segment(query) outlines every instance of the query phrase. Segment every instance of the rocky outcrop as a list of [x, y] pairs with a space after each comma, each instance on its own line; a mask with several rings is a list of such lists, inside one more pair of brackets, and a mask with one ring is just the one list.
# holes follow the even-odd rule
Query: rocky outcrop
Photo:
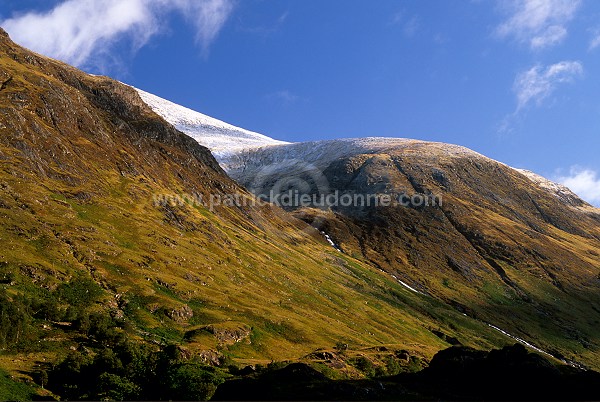
[[184, 305], [178, 308], [166, 309], [165, 313], [169, 318], [178, 323], [183, 323], [187, 322], [192, 318], [194, 314], [192, 309], [188, 305]]
[[231, 345], [248, 339], [252, 331], [248, 325], [240, 324], [224, 323], [226, 324], [213, 324], [203, 327], [202, 330], [214, 335], [220, 345]]

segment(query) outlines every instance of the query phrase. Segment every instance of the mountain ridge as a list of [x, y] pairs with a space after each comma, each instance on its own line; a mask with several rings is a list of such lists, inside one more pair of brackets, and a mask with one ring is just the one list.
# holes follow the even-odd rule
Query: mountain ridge
[[[292, 158], [305, 160], [309, 163], [315, 163], [319, 158], [314, 156], [314, 147], [325, 148], [329, 143], [339, 149], [331, 155], [322, 155], [330, 159], [344, 156], [357, 150], [348, 149], [344, 150], [344, 146], [351, 148], [360, 148], [365, 151], [369, 151], [369, 147], [382, 148], [401, 142], [419, 142], [439, 145], [447, 147], [448, 151], [471, 153], [475, 155], [485, 156], [475, 151], [460, 145], [405, 138], [387, 137], [365, 137], [330, 139], [293, 143], [277, 140], [262, 134], [248, 131], [202, 114], [139, 89], [136, 89], [144, 100], [153, 110], [175, 126], [211, 150], [223, 168], [234, 175], [238, 169], [243, 155], [246, 151], [257, 154], [262, 153], [275, 156], [279, 154], [292, 153]], [[537, 185], [555, 194], [567, 204], [580, 208], [597, 208], [590, 205], [586, 202], [582, 204], [579, 197], [564, 185], [552, 181], [532, 171], [513, 167], [506, 165], [520, 172]], [[247, 142], [242, 141], [234, 135], [229, 136], [235, 140], [227, 140], [227, 132], [213, 139], [214, 134], [210, 132], [220, 128], [226, 128], [232, 131], [239, 131], [247, 135], [251, 140]], [[280, 158], [290, 159], [290, 156], [281, 155]]]
[[[286, 207], [293, 215], [326, 233], [331, 242], [344, 253], [362, 258], [377, 268], [389, 274], [407, 289], [441, 299], [461, 312], [480, 319], [520, 340], [569, 359], [589, 361], [594, 352], [583, 358], [559, 351], [551, 338], [564, 337], [572, 350], [582, 347], [596, 350], [598, 341], [586, 323], [572, 329], [570, 312], [582, 308], [586, 317], [596, 317], [598, 302], [594, 296], [599, 285], [600, 256], [592, 251], [600, 246], [600, 212], [566, 188], [534, 174], [507, 165], [460, 146], [407, 139], [369, 138], [327, 140], [252, 148], [220, 156], [218, 161], [231, 177], [255, 194], [268, 198], [273, 190], [291, 190], [311, 196], [333, 194], [344, 196], [363, 194], [374, 196], [384, 194], [416, 196], [439, 195], [444, 204], [431, 207], [409, 205], [403, 208], [320, 206], [314, 208], [296, 205]], [[551, 324], [530, 322], [538, 314], [553, 317]], [[514, 310], [512, 323], [502, 311], [511, 304]], [[590, 298], [588, 307], [581, 306], [577, 300], [583, 294]]]
[[142, 90], [136, 89], [142, 99], [155, 111], [181, 131], [192, 137], [201, 144], [209, 148], [216, 157], [224, 156], [239, 150], [267, 145], [286, 144], [286, 142], [275, 140], [266, 136], [240, 128], [158, 97]]

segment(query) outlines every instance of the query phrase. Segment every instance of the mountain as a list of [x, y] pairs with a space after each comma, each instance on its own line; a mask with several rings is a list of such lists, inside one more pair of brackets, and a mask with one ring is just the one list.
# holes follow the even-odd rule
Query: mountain
[[[35, 379], [38, 394], [50, 390], [70, 399], [134, 398], [146, 395], [158, 372], [145, 372], [143, 368], [168, 366], [170, 375], [185, 377], [198, 361], [215, 365], [226, 376], [238, 366], [304, 358], [331, 373], [345, 371], [348, 376], [360, 376], [365, 366], [419, 368], [439, 350], [458, 343], [477, 348], [502, 346], [513, 341], [480, 320], [467, 317], [439, 299], [413, 292], [360, 254], [349, 254], [345, 240], [336, 234], [335, 241], [343, 243], [344, 253], [331, 246], [320, 232], [278, 207], [264, 204], [228, 176], [208, 150], [157, 115], [135, 89], [108, 78], [88, 75], [74, 68], [19, 47], [0, 30], [0, 392], [14, 378]], [[198, 121], [215, 138], [233, 136], [254, 145], [274, 142], [261, 136], [195, 114], [176, 117], [175, 125]], [[198, 368], [201, 377], [215, 374]], [[340, 359], [325, 358], [335, 352]]]
[[286, 142], [274, 140], [266, 136], [237, 127], [176, 104], [141, 90], [136, 89], [143, 101], [175, 127], [193, 138], [202, 145], [209, 148], [213, 154], [218, 158], [234, 152], [262, 146], [286, 144]]
[[[344, 254], [360, 260], [390, 275], [407, 289], [442, 302], [463, 314], [478, 319], [528, 345], [533, 346], [572, 363], [598, 368], [597, 358], [600, 346], [596, 328], [600, 314], [600, 211], [583, 201], [568, 189], [531, 172], [515, 169], [460, 146], [406, 139], [382, 138], [362, 138], [273, 145], [249, 148], [218, 156], [219, 163], [232, 178], [258, 196], [278, 202], [287, 194], [307, 195], [310, 200], [322, 200], [329, 195], [339, 202], [327, 205], [320, 203], [282, 205], [292, 214], [327, 234], [327, 239]], [[356, 204], [342, 205], [341, 199], [352, 200], [358, 195], [373, 199], [386, 195], [392, 200], [409, 201], [389, 206]], [[158, 107], [154, 110], [168, 120], [173, 118]]]
[[[552, 361], [541, 366], [563, 363], [598, 368], [599, 212], [563, 189], [458, 146], [403, 139], [360, 139], [287, 144], [230, 125], [167, 102], [106, 77], [88, 75], [72, 67], [21, 48], [0, 29], [0, 399], [52, 398], [81, 399], [197, 399], [211, 396], [221, 382], [240, 376], [286, 376], [298, 369], [303, 377], [354, 380], [365, 393], [379, 380], [361, 388], [361, 380], [420, 370], [450, 345], [487, 350], [519, 342]], [[283, 205], [261, 202], [274, 190], [273, 196], [295, 190], [307, 195], [371, 195], [378, 199], [402, 195], [437, 202], [433, 205]]]

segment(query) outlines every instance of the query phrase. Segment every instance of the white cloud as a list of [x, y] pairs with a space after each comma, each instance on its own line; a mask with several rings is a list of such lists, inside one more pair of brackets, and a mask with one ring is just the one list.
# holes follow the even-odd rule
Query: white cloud
[[532, 38], [530, 43], [532, 48], [536, 48], [535, 49], [547, 47], [560, 43], [567, 35], [567, 30], [562, 26], [556, 25], [552, 25], [545, 30], [542, 35], [539, 35]]
[[161, 0], [165, 3], [177, 3], [180, 9], [184, 11], [186, 16], [192, 21], [197, 31], [196, 40], [201, 44], [202, 48], [206, 51], [210, 45], [215, 39], [227, 20], [233, 9], [233, 4], [231, 0]]
[[534, 101], [539, 106], [541, 102], [553, 93], [558, 84], [571, 82], [577, 77], [583, 75], [583, 67], [581, 63], [577, 61], [564, 61], [545, 67], [537, 65], [524, 72], [520, 73], [516, 78], [514, 84], [513, 89], [517, 97], [517, 112]]
[[278, 32], [284, 25], [290, 14], [289, 11], [285, 11], [276, 19], [269, 22], [265, 24], [252, 26], [242, 26], [238, 27], [241, 31], [266, 37]]
[[589, 45], [589, 50], [593, 50], [596, 48], [600, 46], [600, 30], [595, 30], [593, 33], [594, 36], [592, 38]]
[[496, 28], [497, 35], [502, 38], [511, 37], [522, 43], [526, 43], [533, 49], [541, 49], [561, 43], [568, 34], [566, 26], [574, 17], [581, 3], [581, 0], [512, 0], [501, 2], [501, 6], [509, 15], [508, 19]]
[[293, 103], [294, 103], [300, 99], [299, 97], [288, 90], [283, 90], [275, 92], [274, 92], [267, 95], [267, 99], [273, 100], [284, 105], [289, 105]]
[[414, 16], [404, 24], [403, 31], [405, 36], [408, 37], [412, 37], [416, 34], [419, 29], [420, 25], [420, 19], [416, 16]]
[[560, 183], [565, 185], [582, 198], [593, 205], [600, 206], [600, 176], [596, 171], [579, 167], [572, 167], [570, 170], [569, 175], [565, 176], [558, 176], [555, 180]]
[[16, 42], [35, 51], [64, 61], [77, 66], [98, 65], [104, 57], [110, 57], [110, 51], [115, 44], [124, 39], [130, 41], [134, 51], [145, 45], [154, 36], [166, 28], [164, 21], [167, 14], [174, 11], [182, 12], [189, 22], [195, 27], [197, 43], [206, 51], [223, 26], [233, 9], [232, 0], [65, 0], [50, 11], [42, 13], [30, 12], [0, 22], [1, 26], [7, 31]]
[[398, 25], [402, 27], [402, 31], [405, 37], [410, 38], [414, 36], [418, 32], [421, 27], [421, 19], [416, 15], [411, 16], [413, 17], [408, 18], [405, 11], [399, 11], [393, 15], [390, 21], [392, 25]]

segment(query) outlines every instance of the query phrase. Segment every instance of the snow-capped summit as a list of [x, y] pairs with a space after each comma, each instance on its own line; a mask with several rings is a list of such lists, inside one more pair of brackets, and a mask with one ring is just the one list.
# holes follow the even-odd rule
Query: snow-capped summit
[[287, 144], [287, 142], [279, 141], [258, 133], [240, 128], [195, 111], [136, 88], [143, 101], [151, 107], [154, 111], [179, 130], [192, 137], [202, 145], [210, 149], [218, 160], [231, 153], [263, 146]]
[[544, 189], [558, 198], [567, 204], [574, 206], [582, 207], [581, 198], [566, 186], [548, 179], [531, 171], [523, 169], [514, 169], [521, 173], [538, 186]]
[[324, 169], [336, 160], [360, 154], [373, 154], [383, 152], [390, 149], [396, 150], [409, 148], [413, 149], [423, 147], [425, 152], [433, 148], [442, 150], [449, 155], [467, 155], [483, 157], [475, 152], [466, 148], [449, 144], [428, 142], [424, 141], [404, 138], [376, 137], [366, 137], [362, 138], [347, 138], [294, 143], [278, 146], [268, 146], [239, 151], [222, 158], [219, 162], [227, 173], [237, 180], [241, 174], [255, 174], [254, 170], [267, 166], [279, 166], [283, 169], [289, 169], [292, 161], [304, 166], [311, 165], [319, 169]]
[[[276, 140], [261, 134], [237, 127], [182, 106], [136, 88], [141, 98], [157, 113], [179, 130], [193, 138], [205, 147], [209, 148], [223, 169], [236, 180], [243, 183], [267, 167], [276, 167], [281, 174], [298, 169], [305, 169], [308, 164], [318, 169], [324, 169], [337, 159], [359, 154], [376, 153], [391, 149], [397, 150], [410, 148], [413, 152], [421, 147], [425, 155], [435, 150], [447, 156], [478, 158], [489, 159], [471, 150], [460, 146], [401, 138], [380, 138], [376, 137], [340, 139], [293, 143]], [[515, 168], [535, 185], [552, 194], [568, 205], [580, 208], [586, 205], [579, 197], [566, 187], [527, 170]]]

